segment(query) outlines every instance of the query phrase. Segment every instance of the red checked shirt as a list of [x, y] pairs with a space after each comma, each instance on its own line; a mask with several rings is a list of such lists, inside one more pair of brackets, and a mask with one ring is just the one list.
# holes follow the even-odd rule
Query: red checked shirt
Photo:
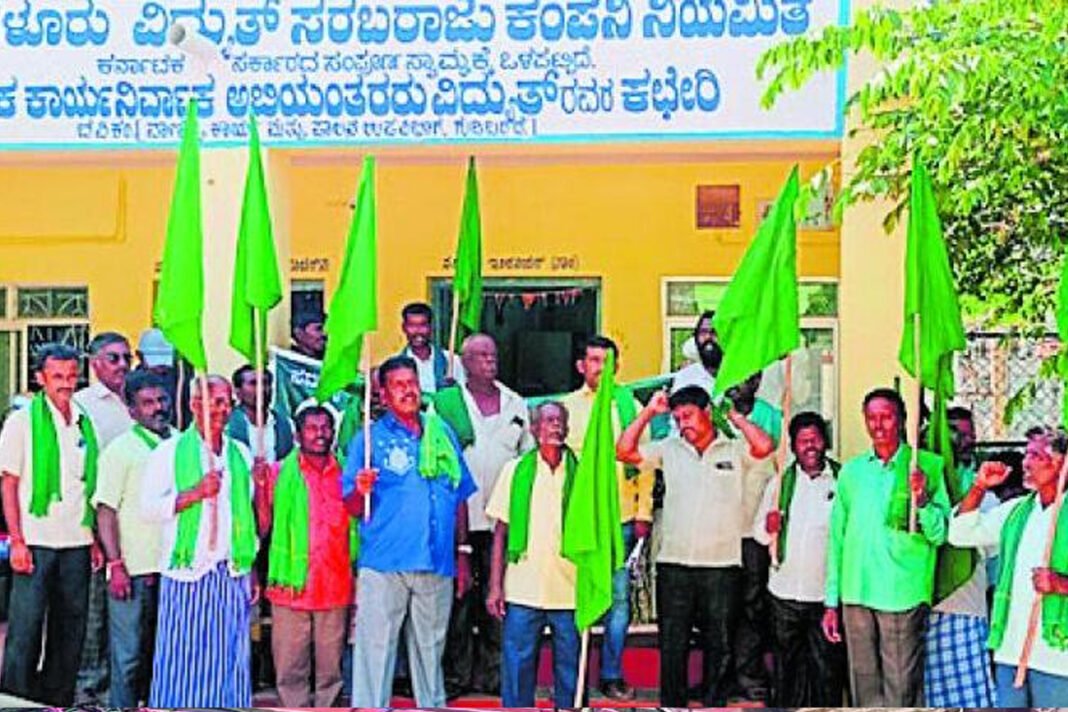
[[[319, 611], [347, 607], [352, 603], [353, 590], [350, 556], [349, 515], [343, 504], [341, 485], [341, 469], [332, 456], [324, 469], [318, 470], [301, 454], [299, 464], [307, 486], [309, 501], [309, 567], [305, 589], [300, 593], [274, 586], [267, 587], [266, 597], [274, 604], [302, 611]], [[279, 468], [276, 464], [272, 484], [276, 482]]]

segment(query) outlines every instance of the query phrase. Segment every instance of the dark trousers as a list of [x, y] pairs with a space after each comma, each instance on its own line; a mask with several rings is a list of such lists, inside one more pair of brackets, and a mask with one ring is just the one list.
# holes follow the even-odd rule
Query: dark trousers
[[697, 628], [699, 645], [703, 653], [703, 684], [705, 705], [711, 707], [725, 707], [729, 690], [728, 677], [732, 660], [732, 639], [740, 601], [741, 569], [737, 567], [721, 568], [692, 567], [670, 564], [657, 564], [657, 614], [659, 631], [661, 707], [688, 707], [688, 662], [692, 629]]
[[470, 589], [464, 597], [454, 603], [450, 617], [443, 663], [446, 688], [451, 691], [467, 689], [496, 694], [500, 686], [501, 624], [488, 614], [485, 604], [488, 594], [492, 545], [492, 532], [470, 532], [469, 541], [472, 546], [471, 565], [472, 580]]
[[155, 575], [131, 577], [131, 596], [123, 601], [108, 596], [108, 612], [110, 655], [110, 675], [109, 706], [121, 708], [133, 708], [148, 700], [154, 652], [158, 607], [159, 577]]
[[[79, 667], [86, 626], [90, 565], [89, 547], [54, 549], [31, 546], [34, 569], [30, 575], [14, 575], [10, 605], [10, 613], [0, 688], [15, 696], [53, 706], [68, 707], [73, 705], [76, 679]], [[38, 672], [38, 663], [41, 657], [43, 634], [45, 648], [43, 666]]]
[[845, 645], [830, 643], [823, 634], [821, 624], [825, 608], [822, 602], [807, 603], [785, 600], [770, 595], [775, 659], [773, 702], [777, 707], [840, 707], [843, 703], [843, 688], [845, 676]]
[[877, 611], [861, 606], [845, 605], [842, 613], [849, 665], [850, 684], [854, 705], [858, 707], [924, 707], [924, 648], [929, 606], [921, 605], [904, 612], [894, 613]]
[[76, 686], [76, 703], [95, 705], [104, 703], [107, 696], [109, 687], [108, 630], [108, 589], [104, 570], [90, 573], [86, 628]]
[[769, 576], [770, 558], [768, 548], [757, 543], [754, 539], [747, 538], [742, 541], [743, 566], [742, 607], [734, 640], [735, 680], [737, 691], [752, 699], [763, 699], [767, 692], [769, 677], [765, 659], [771, 648], [771, 633], [767, 585]]

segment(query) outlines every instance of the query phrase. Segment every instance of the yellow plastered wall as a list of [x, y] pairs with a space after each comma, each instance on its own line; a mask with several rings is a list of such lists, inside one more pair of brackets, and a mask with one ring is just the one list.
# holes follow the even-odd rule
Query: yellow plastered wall
[[[730, 276], [757, 226], [757, 202], [774, 199], [794, 162], [800, 160], [803, 177], [828, 164], [836, 155], [824, 145], [778, 144], [748, 147], [723, 144], [694, 146], [690, 153], [659, 154], [648, 149], [614, 153], [610, 151], [479, 154], [479, 180], [487, 277], [601, 278], [601, 329], [618, 340], [623, 351], [623, 378], [657, 374], [662, 364], [663, 334], [662, 278], [668, 276]], [[464, 184], [465, 158], [462, 153], [419, 156], [386, 153], [378, 159], [379, 266], [381, 331], [375, 341], [378, 353], [393, 353], [402, 346], [398, 313], [405, 302], [429, 297], [429, 277], [450, 275], [442, 261], [454, 252]], [[359, 178], [360, 155], [307, 154], [293, 158], [291, 244], [295, 261], [329, 260], [328, 271], [300, 277], [323, 279], [329, 294], [336, 282], [351, 213], [349, 206]], [[741, 227], [733, 230], [700, 230], [695, 227], [695, 197], [698, 184], [740, 184]], [[837, 231], [802, 233], [799, 251], [802, 275], [836, 277], [839, 271]], [[491, 258], [544, 257], [541, 270], [492, 269]], [[554, 257], [574, 258], [576, 268], [552, 269]]]

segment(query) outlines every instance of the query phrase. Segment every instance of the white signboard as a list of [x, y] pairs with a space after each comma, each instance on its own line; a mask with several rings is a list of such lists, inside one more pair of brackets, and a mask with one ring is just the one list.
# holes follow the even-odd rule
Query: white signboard
[[765, 112], [758, 103], [764, 86], [755, 77], [756, 60], [768, 46], [844, 21], [844, 0], [193, 0], [0, 0], [0, 149], [25, 149], [175, 145], [187, 105], [196, 97], [204, 142], [223, 145], [243, 143], [250, 113], [258, 117], [264, 142], [276, 145], [432, 142], [542, 142], [743, 138], [815, 138], [841, 136], [842, 74], [822, 76]]

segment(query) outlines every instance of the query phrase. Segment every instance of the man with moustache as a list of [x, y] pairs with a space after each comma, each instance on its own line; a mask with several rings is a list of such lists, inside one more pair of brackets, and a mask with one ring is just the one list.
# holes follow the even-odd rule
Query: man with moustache
[[302, 311], [293, 315], [291, 323], [291, 334], [293, 351], [320, 362], [324, 357], [326, 342], [326, 335], [324, 329], [326, 317], [321, 311]]
[[718, 338], [712, 323], [715, 314], [714, 310], [706, 310], [699, 316], [694, 329], [694, 337], [700, 360], [681, 369], [675, 374], [672, 385], [672, 393], [676, 392], [688, 386], [695, 385], [705, 390], [711, 398], [715, 391], [715, 380], [724, 354], [718, 342]]
[[414, 302], [406, 305], [402, 311], [402, 330], [407, 341], [407, 346], [399, 355], [411, 358], [417, 366], [421, 391], [425, 395], [430, 395], [450, 384], [448, 374], [449, 361], [453, 362], [452, 381], [462, 383], [466, 378], [462, 360], [455, 355], [436, 346], [433, 341], [433, 311], [429, 305], [421, 302]]
[[782, 707], [836, 707], [842, 704], [845, 659], [843, 647], [832, 643], [823, 636], [821, 626], [823, 611], [827, 535], [839, 464], [827, 457], [829, 430], [826, 421], [817, 413], [803, 411], [792, 418], [789, 428], [791, 448], [796, 460], [784, 471], [781, 481], [769, 482], [753, 524], [755, 540], [762, 546], [768, 546], [777, 538], [779, 567], [771, 571], [768, 585], [775, 655], [773, 704]]
[[[159, 614], [149, 706], [159, 708], [250, 707], [252, 700], [249, 624], [251, 609], [260, 596], [252, 569], [258, 547], [257, 522], [264, 523], [267, 508], [266, 467], [252, 465], [247, 448], [224, 434], [232, 406], [232, 391], [228, 380], [213, 374], [191, 382], [194, 426], [160, 444], [148, 458], [141, 494], [142, 517], [161, 526]], [[207, 390], [207, 421], [202, 399]]]
[[[873, 449], [846, 462], [839, 474], [829, 533], [823, 631], [831, 642], [841, 642], [844, 627], [853, 704], [862, 707], [924, 707], [924, 638], [933, 590], [937, 549], [946, 539], [949, 502], [945, 488], [942, 458], [922, 450], [918, 455], [918, 467], [910, 472], [912, 449], [903, 438], [907, 412], [901, 396], [893, 389], [879, 388], [866, 394], [862, 409]], [[909, 532], [910, 510], [916, 506], [917, 531]]]
[[494, 525], [486, 511], [486, 503], [505, 464], [531, 448], [534, 443], [528, 430], [528, 408], [523, 398], [497, 380], [497, 347], [492, 338], [484, 334], [474, 334], [464, 340], [462, 351], [466, 382], [440, 389], [432, 398], [434, 411], [450, 425], [464, 448], [464, 458], [478, 487], [468, 502], [470, 556], [472, 577], [470, 591], [453, 606], [444, 658], [447, 697], [452, 698], [470, 690], [499, 695], [500, 677], [501, 634], [499, 621], [489, 616], [484, 605], [489, 587]]
[[125, 396], [134, 425], [104, 448], [100, 458], [98, 487], [93, 499], [96, 509], [99, 534], [106, 558], [105, 575], [108, 591], [108, 625], [110, 676], [109, 707], [135, 708], [147, 701], [155, 636], [159, 583], [160, 527], [141, 518], [140, 501], [146, 461], [158, 445], [170, 436], [170, 402], [164, 381], [149, 371], [138, 371], [129, 375], [125, 382]]
[[353, 707], [386, 707], [389, 702], [399, 634], [406, 623], [408, 659], [417, 706], [442, 707], [446, 704], [442, 658], [453, 596], [461, 599], [469, 587], [471, 547], [467, 540], [468, 515], [466, 501], [477, 489], [455, 434], [438, 414], [421, 414], [422, 397], [416, 363], [407, 357], [391, 357], [378, 368], [387, 413], [371, 425], [370, 469], [365, 467], [365, 438], [355, 438], [350, 445], [342, 480], [346, 505], [353, 516], [363, 518], [365, 497], [370, 501], [369, 517], [361, 521], [359, 569], [353, 662]]
[[[705, 706], [726, 707], [732, 656], [732, 634], [740, 603], [742, 567], [742, 539], [751, 532], [752, 520], [743, 516], [747, 482], [754, 477], [766, 482], [766, 458], [775, 450], [769, 435], [732, 409], [727, 417], [743, 437], [732, 439], [716, 431], [709, 410], [710, 398], [704, 389], [692, 384], [670, 395], [658, 391], [630, 426], [625, 429], [617, 444], [617, 459], [644, 469], [662, 469], [665, 484], [661, 545], [657, 558], [657, 612], [660, 652], [661, 706], [688, 707], [687, 675], [691, 633], [696, 626], [703, 655]], [[653, 418], [670, 411], [679, 434], [642, 446], [640, 437]]]
[[99, 446], [90, 416], [72, 400], [78, 377], [78, 352], [65, 345], [53, 343], [41, 346], [35, 355], [35, 376], [40, 389], [29, 406], [16, 411], [7, 418], [0, 433], [0, 473], [2, 477], [2, 502], [10, 539], [10, 564], [14, 573], [0, 687], [11, 695], [59, 707], [73, 706], [75, 687], [86, 623], [91, 552], [95, 519], [91, 504], [96, 484]]
[[[129, 343], [125, 337], [115, 332], [104, 332], [94, 337], [88, 346], [90, 368], [96, 380], [93, 384], [75, 393], [75, 402], [88, 413], [93, 422], [101, 452], [118, 436], [130, 428], [133, 423], [124, 396], [124, 382], [131, 367], [133, 358]], [[77, 685], [76, 701], [80, 704], [96, 704], [102, 701], [108, 685], [108, 647], [107, 586], [103, 569], [94, 568], [90, 580], [88, 616]]]

